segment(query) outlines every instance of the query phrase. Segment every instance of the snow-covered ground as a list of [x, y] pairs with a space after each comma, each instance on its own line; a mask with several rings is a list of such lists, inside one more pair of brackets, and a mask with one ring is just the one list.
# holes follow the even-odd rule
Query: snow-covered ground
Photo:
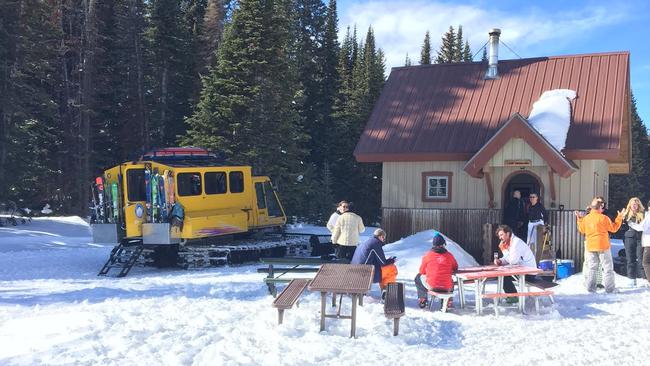
[[[327, 331], [319, 333], [320, 295], [306, 291], [299, 307], [286, 312], [283, 325], [277, 326], [277, 315], [255, 264], [188, 271], [135, 268], [123, 279], [96, 277], [97, 272], [109, 255], [111, 247], [91, 245], [87, 224], [78, 218], [35, 219], [31, 224], [14, 227], [0, 227], [0, 365], [106, 365], [153, 364], [178, 365], [266, 365], [349, 364], [398, 365], [437, 364], [507, 365], [646, 364], [649, 357], [650, 321], [647, 315], [650, 302], [650, 290], [639, 288], [622, 288], [618, 294], [588, 294], [583, 288], [581, 274], [562, 281], [556, 292], [556, 305], [546, 304], [541, 315], [520, 315], [513, 308], [496, 318], [488, 305], [484, 316], [476, 316], [472, 309], [454, 309], [450, 314], [417, 309], [413, 280], [422, 255], [428, 248], [433, 231], [422, 232], [386, 246], [387, 254], [398, 256], [399, 280], [407, 283], [407, 312], [400, 322], [400, 336], [392, 337], [392, 322], [384, 317], [377, 287], [358, 312], [357, 339], [349, 339], [349, 321], [327, 320]], [[463, 266], [474, 260], [451, 242], [448, 246]], [[301, 226], [292, 228], [297, 231], [326, 232], [323, 228]], [[623, 277], [617, 277], [617, 284], [624, 284]], [[372, 235], [371, 227], [363, 235]]]

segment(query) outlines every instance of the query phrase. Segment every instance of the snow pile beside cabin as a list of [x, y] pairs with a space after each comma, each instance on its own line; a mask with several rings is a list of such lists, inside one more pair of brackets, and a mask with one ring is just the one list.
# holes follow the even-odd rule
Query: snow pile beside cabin
[[559, 151], [564, 149], [571, 119], [571, 107], [570, 103], [577, 95], [575, 91], [567, 89], [556, 89], [546, 91], [540, 96], [539, 100], [534, 103], [532, 110], [527, 120], [547, 141]]

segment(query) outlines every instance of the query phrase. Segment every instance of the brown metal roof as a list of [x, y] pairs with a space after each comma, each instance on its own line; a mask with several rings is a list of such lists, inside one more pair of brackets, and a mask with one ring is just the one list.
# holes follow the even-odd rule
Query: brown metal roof
[[544, 91], [552, 89], [571, 89], [577, 91], [577, 97], [572, 103], [572, 119], [564, 152], [568, 159], [600, 158], [610, 160], [620, 159], [621, 140], [627, 138], [623, 132], [623, 121], [629, 121], [629, 74], [629, 52], [607, 53], [509, 60], [499, 61], [499, 78], [495, 80], [484, 80], [487, 63], [440, 64], [393, 68], [357, 145], [354, 154], [357, 160], [362, 162], [444, 160], [467, 160], [485, 144], [514, 112], [528, 117], [534, 103]]

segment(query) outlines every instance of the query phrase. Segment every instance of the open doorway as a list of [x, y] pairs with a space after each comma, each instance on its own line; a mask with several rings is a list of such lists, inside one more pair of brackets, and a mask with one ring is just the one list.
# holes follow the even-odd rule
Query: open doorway
[[[504, 208], [503, 213], [502, 222], [515, 226], [508, 221], [513, 221], [505, 217], [509, 201], [512, 199], [514, 190], [521, 192], [522, 209], [524, 212], [524, 216], [529, 203], [528, 197], [532, 193], [538, 194], [542, 203], [543, 201], [543, 186], [540, 179], [533, 173], [525, 170], [514, 172], [505, 179], [503, 185], [503, 201], [502, 203]], [[522, 237], [521, 234], [525, 238], [526, 223], [524, 222], [521, 227], [513, 227], [517, 236]], [[508, 213], [512, 215], [512, 211]]]

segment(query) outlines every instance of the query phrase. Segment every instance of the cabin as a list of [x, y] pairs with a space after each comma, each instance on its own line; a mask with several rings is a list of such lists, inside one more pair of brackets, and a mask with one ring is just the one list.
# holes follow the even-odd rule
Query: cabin
[[[393, 68], [354, 151], [357, 162], [382, 163], [382, 225], [391, 240], [434, 227], [454, 239], [479, 260], [489, 261], [492, 253], [484, 250], [484, 224], [503, 222], [503, 208], [514, 190], [520, 190], [524, 197], [533, 192], [538, 194], [549, 213], [554, 249], [560, 249], [563, 257], [573, 259], [579, 267], [583, 257], [583, 241], [576, 228], [572, 210], [585, 208], [594, 196], [608, 196], [609, 174], [629, 174], [631, 157], [630, 52], [615, 52], [505, 60], [498, 60], [499, 30], [490, 31], [489, 62], [423, 65]], [[532, 123], [531, 112], [544, 93], [555, 90], [574, 91], [574, 98], [564, 98], [567, 108], [566, 129], [559, 145], [551, 135], [562, 129], [562, 121], [555, 121], [551, 110], [542, 111], [534, 117], [545, 117], [545, 130]]]

